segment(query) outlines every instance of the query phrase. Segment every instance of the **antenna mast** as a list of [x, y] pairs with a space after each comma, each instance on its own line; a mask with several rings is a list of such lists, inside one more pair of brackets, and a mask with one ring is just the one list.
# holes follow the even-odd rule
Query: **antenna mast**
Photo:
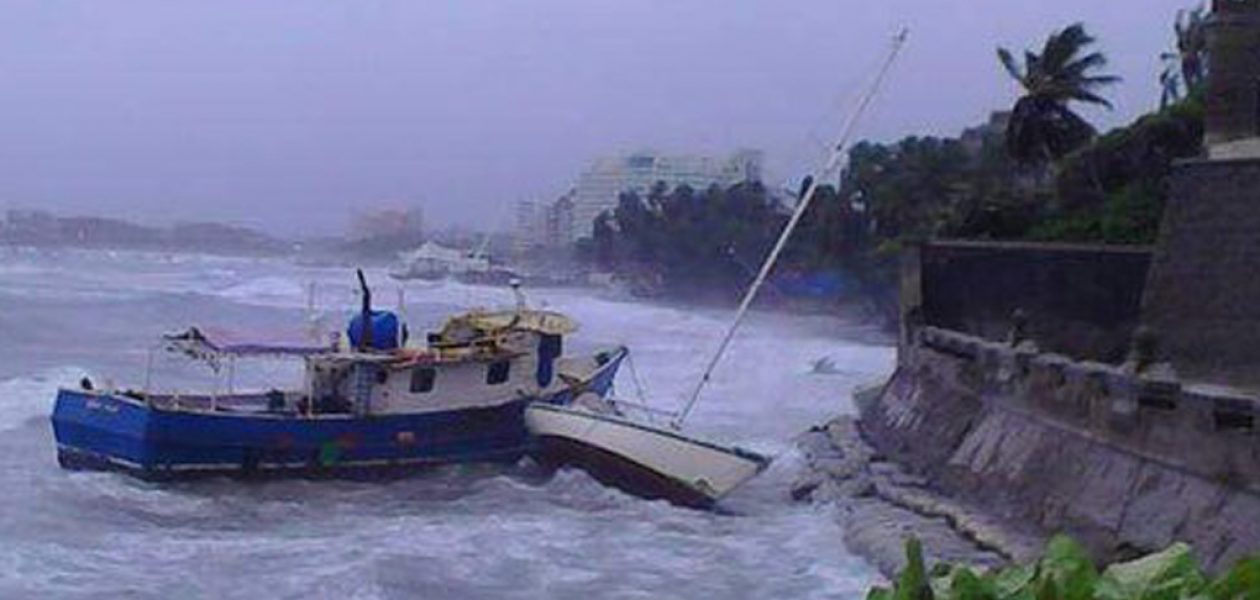
[[857, 125], [876, 95], [908, 38], [909, 29], [902, 29], [894, 39], [893, 46], [870, 87], [862, 97], [859, 104], [843, 128], [841, 137], [821, 172], [806, 188], [794, 212], [740, 304], [734, 319], [692, 392], [683, 410], [678, 413], [672, 424], [674, 428], [680, 428], [695, 406], [703, 390], [743, 321], [750, 307], [775, 265], [779, 257], [823, 182], [837, 174], [843, 165], [849, 143]]

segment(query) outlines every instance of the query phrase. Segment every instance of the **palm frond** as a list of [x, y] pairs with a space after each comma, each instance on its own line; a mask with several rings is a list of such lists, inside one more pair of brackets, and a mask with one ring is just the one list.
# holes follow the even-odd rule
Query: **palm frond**
[[1181, 9], [1177, 13], [1174, 23], [1174, 35], [1180, 47], [1181, 42], [1187, 38], [1191, 25], [1189, 22], [1188, 11], [1185, 9]]
[[1165, 108], [1179, 100], [1181, 96], [1180, 79], [1176, 71], [1173, 67], [1169, 67], [1160, 75], [1161, 95], [1161, 108]]
[[1099, 105], [1109, 109], [1113, 108], [1112, 102], [1092, 92], [1085, 90], [1076, 90], [1068, 96], [1074, 100], [1091, 104]]
[[1025, 65], [1024, 64], [1026, 87], [1031, 89], [1037, 86], [1038, 82], [1044, 78], [1044, 70], [1042, 64], [1042, 57], [1031, 51], [1025, 51], [1024, 57]]
[[1074, 57], [1086, 47], [1094, 43], [1095, 39], [1087, 33], [1082, 23], [1076, 23], [1050, 36], [1047, 40], [1042, 52], [1042, 61], [1047, 71], [1060, 71], [1073, 61]]
[[1076, 84], [1086, 88], [1093, 88], [1115, 84], [1121, 82], [1123, 78], [1113, 75], [1103, 75], [1101, 76], [1094, 76], [1078, 78], [1075, 82]]
[[1108, 61], [1107, 57], [1100, 52], [1095, 52], [1074, 60], [1063, 67], [1064, 74], [1079, 75], [1091, 70], [1101, 68], [1107, 65]]
[[1005, 48], [999, 47], [997, 50], [998, 58], [1009, 75], [1014, 79], [1018, 81], [1022, 84], [1025, 83], [1025, 74], [1010, 51]]

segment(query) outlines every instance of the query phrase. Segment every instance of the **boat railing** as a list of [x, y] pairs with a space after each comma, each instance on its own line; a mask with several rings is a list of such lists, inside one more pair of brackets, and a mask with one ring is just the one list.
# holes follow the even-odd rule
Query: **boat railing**
[[[180, 409], [190, 408], [199, 409], [204, 405], [212, 412], [218, 410], [221, 400], [227, 400], [229, 409], [232, 399], [262, 395], [253, 393], [239, 394], [237, 388], [237, 361], [243, 358], [290, 358], [299, 357], [305, 360], [326, 349], [319, 348], [271, 347], [259, 345], [245, 345], [223, 348], [207, 344], [197, 349], [178, 345], [179, 340], [165, 337], [158, 342], [150, 346], [147, 352], [142, 389], [131, 397], [142, 400], [149, 406]], [[204, 364], [211, 373], [211, 389], [200, 393], [176, 393], [158, 389], [155, 385], [158, 358], [168, 356], [184, 357], [186, 364]], [[311, 397], [310, 381], [304, 378], [304, 388], [300, 394]]]
[[643, 403], [624, 400], [611, 397], [610, 401], [617, 410], [623, 414], [627, 412], [625, 409], [644, 415], [650, 422], [655, 423], [659, 419], [669, 422], [673, 420], [678, 414], [673, 411], [669, 411], [649, 406]]

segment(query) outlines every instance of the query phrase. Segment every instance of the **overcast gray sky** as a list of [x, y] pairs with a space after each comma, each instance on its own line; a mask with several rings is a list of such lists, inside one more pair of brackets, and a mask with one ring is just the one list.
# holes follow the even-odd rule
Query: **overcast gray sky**
[[1083, 20], [1098, 37], [1125, 82], [1112, 91], [1116, 111], [1089, 114], [1099, 124], [1116, 125], [1157, 104], [1158, 54], [1171, 44], [1171, 19], [1187, 0], [600, 0], [84, 1], [6, 0], [0, 10], [0, 208], [40, 208], [162, 221], [211, 217], [290, 233], [338, 231], [357, 207], [421, 204], [432, 221], [503, 227], [509, 224], [512, 203], [521, 198], [549, 199], [563, 192], [592, 157], [644, 148], [682, 152], [723, 152], [742, 146], [764, 149], [774, 178], [790, 179], [816, 159], [900, 25], [912, 27], [912, 40], [861, 135], [886, 140], [913, 133], [952, 134], [1011, 103], [1017, 91], [993, 57], [995, 45], [1038, 45], [1052, 28]]

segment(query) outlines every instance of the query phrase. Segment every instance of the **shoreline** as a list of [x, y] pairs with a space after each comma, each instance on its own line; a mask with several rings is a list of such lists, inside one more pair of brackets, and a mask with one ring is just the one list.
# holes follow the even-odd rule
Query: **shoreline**
[[[794, 501], [835, 505], [845, 545], [851, 552], [867, 561], [886, 578], [892, 579], [905, 565], [905, 540], [912, 535], [921, 541], [929, 565], [941, 562], [964, 564], [986, 569], [1036, 559], [1048, 538], [1041, 532], [1014, 524], [934, 490], [926, 478], [911, 473], [876, 450], [864, 439], [858, 417], [846, 415], [838, 417], [799, 436], [795, 443], [805, 457], [807, 468], [792, 485], [791, 494]], [[857, 392], [855, 396], [873, 393], [867, 390]]]

